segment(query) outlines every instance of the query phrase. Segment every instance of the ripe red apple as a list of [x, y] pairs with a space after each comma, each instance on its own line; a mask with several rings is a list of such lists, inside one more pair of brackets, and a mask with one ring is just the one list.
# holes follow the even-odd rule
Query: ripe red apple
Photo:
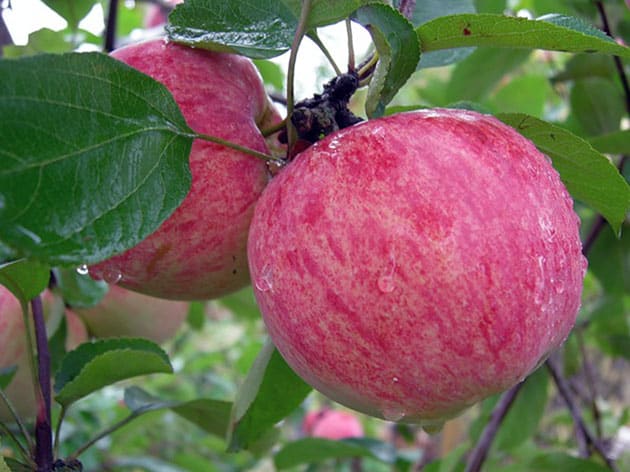
[[303, 430], [307, 436], [324, 438], [333, 440], [337, 440], [345, 438], [360, 437], [364, 436], [363, 426], [356, 416], [348, 412], [330, 409], [321, 409], [323, 410], [311, 411], [305, 415], [303, 423]]
[[[192, 188], [180, 207], [151, 235], [135, 247], [89, 268], [91, 275], [139, 292], [163, 298], [192, 300], [216, 298], [247, 285], [249, 281], [246, 253], [247, 234], [255, 203], [268, 181], [266, 163], [260, 159], [207, 141], [195, 140], [190, 155]], [[280, 119], [268, 99], [258, 72], [250, 60], [243, 57], [189, 48], [158, 39], [125, 47], [113, 52], [112, 56], [149, 75], [165, 85], [173, 95], [190, 127], [197, 132], [212, 135], [261, 152], [269, 152], [261, 130]]]
[[173, 337], [186, 319], [188, 312], [188, 302], [166, 300], [148, 296], [111, 285], [108, 292], [98, 305], [90, 308], [74, 308], [73, 310], [83, 321], [92, 335], [99, 338], [128, 336], [126, 337], [142, 337], [150, 339], [157, 343], [162, 343]]
[[437, 425], [481, 399], [517, 384], [566, 339], [578, 311], [586, 264], [578, 234], [579, 220], [572, 207], [572, 200], [549, 161], [530, 141], [493, 117], [465, 110], [434, 109], [412, 112], [376, 119], [336, 132], [306, 150], [274, 178], [259, 200], [250, 230], [248, 252], [255, 295], [273, 341], [290, 366], [311, 385], [335, 401], [362, 412], [385, 419]]
[[[20, 416], [26, 420], [36, 416], [36, 403], [27, 348], [26, 334], [21, 307], [19, 302], [9, 290], [0, 285], [0, 368], [6, 368], [17, 365], [17, 371], [5, 392]], [[64, 309], [63, 300], [47, 290], [43, 294], [42, 298], [44, 313], [47, 320], [62, 315]], [[71, 349], [87, 339], [85, 327], [75, 321], [68, 320], [66, 348]], [[0, 399], [0, 422], [13, 422], [13, 417]]]

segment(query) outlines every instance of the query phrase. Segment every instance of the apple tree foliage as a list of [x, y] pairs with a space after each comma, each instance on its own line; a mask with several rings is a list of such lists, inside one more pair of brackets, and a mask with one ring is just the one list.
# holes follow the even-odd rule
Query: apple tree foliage
[[[314, 40], [327, 53], [320, 34], [323, 27], [347, 21], [368, 30], [373, 46], [348, 60], [369, 73], [352, 103], [355, 112], [368, 118], [424, 107], [467, 107], [491, 113], [533, 141], [552, 161], [573, 198], [582, 222], [583, 243], [589, 266], [578, 323], [560, 353], [511, 392], [487, 400], [431, 438], [416, 428], [365, 418], [367, 438], [337, 441], [298, 437], [304, 409], [327, 402], [294, 374], [266, 338], [249, 288], [217, 301], [191, 303], [188, 327], [164, 349], [144, 339], [117, 339], [86, 343], [70, 353], [64, 353], [62, 329], [47, 333], [54, 377], [52, 430], [42, 432], [40, 419], [34, 427], [37, 454], [20, 456], [20, 444], [33, 445], [29, 428], [0, 427], [0, 444], [11, 457], [0, 460], [0, 470], [80, 470], [98, 470], [103, 463], [117, 470], [182, 470], [247, 469], [271, 462], [276, 469], [333, 464], [343, 470], [410, 470], [419, 464], [432, 471], [483, 470], [622, 470], [630, 465], [630, 450], [620, 447], [619, 437], [630, 425], [627, 378], [630, 371], [630, 251], [627, 222], [630, 205], [630, 115], [630, 48], [630, 7], [621, 0], [458, 0], [454, 1], [302, 0], [188, 0], [171, 11], [165, 30], [169, 40], [193, 47], [244, 55], [255, 60], [273, 96], [285, 95], [289, 112], [294, 104], [295, 63], [301, 41]], [[136, 245], [154, 230], [179, 206], [190, 186], [187, 156], [196, 133], [189, 127], [169, 92], [159, 83], [98, 51], [109, 41], [125, 42], [142, 30], [148, 2], [98, 2], [94, 0], [42, 0], [68, 22], [65, 31], [33, 31], [26, 45], [16, 46], [3, 37], [0, 65], [0, 281], [26, 306], [52, 281], [69, 306], [94, 306], [108, 289], [76, 271]], [[109, 24], [101, 37], [81, 29], [81, 21], [93, 7], [104, 8]], [[0, 389], [8, 386], [15, 369], [0, 370]], [[273, 59], [288, 54], [289, 67], [281, 69]]]

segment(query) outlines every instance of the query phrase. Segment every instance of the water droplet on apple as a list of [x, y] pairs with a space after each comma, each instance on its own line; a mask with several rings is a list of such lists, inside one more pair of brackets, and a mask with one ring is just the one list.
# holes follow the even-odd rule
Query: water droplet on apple
[[393, 407], [386, 407], [381, 412], [384, 419], [390, 421], [394, 422], [399, 421], [405, 417], [405, 412], [399, 408]]
[[380, 277], [379, 278], [377, 284], [380, 291], [384, 293], [391, 293], [394, 289], [394, 281], [393, 276], [389, 275], [384, 275]]
[[102, 279], [109, 284], [113, 284], [112, 285], [116, 284], [122, 280], [122, 273], [116, 268], [107, 268], [102, 274]]
[[427, 423], [423, 423], [422, 425], [422, 429], [427, 433], [431, 435], [439, 433], [443, 429], [444, 425], [444, 422], [440, 421], [436, 421], [436, 422]]
[[82, 264], [76, 268], [77, 273], [80, 275], [88, 275], [89, 271], [87, 264]]
[[262, 292], [266, 292], [272, 289], [273, 287], [272, 273], [272, 269], [270, 265], [265, 265], [262, 270], [260, 276], [256, 280], [255, 285], [258, 290]]

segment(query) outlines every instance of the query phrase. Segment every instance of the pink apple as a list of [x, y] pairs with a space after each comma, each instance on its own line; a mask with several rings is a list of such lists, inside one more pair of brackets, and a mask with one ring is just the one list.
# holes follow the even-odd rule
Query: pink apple
[[[190, 156], [192, 188], [182, 204], [155, 232], [135, 247], [90, 268], [90, 275], [145, 294], [172, 299], [209, 299], [218, 297], [247, 285], [249, 281], [246, 253], [247, 233], [255, 204], [268, 180], [267, 169], [264, 160], [207, 141], [195, 140]], [[173, 95], [190, 127], [197, 132], [212, 135], [261, 152], [268, 153], [268, 147], [260, 131], [280, 119], [268, 99], [259, 75], [251, 60], [235, 55], [216, 53], [185, 47], [158, 39], [125, 47], [113, 52], [112, 56], [151, 76], [165, 85]]]
[[307, 436], [337, 440], [345, 438], [360, 437], [364, 436], [363, 426], [356, 416], [348, 412], [339, 410], [325, 409], [315, 411], [310, 411], [305, 415], [303, 423], [303, 430]]
[[[17, 371], [5, 392], [21, 417], [25, 419], [33, 418], [36, 414], [36, 403], [28, 356], [26, 334], [21, 307], [19, 302], [8, 289], [0, 284], [0, 369], [17, 365]], [[44, 313], [48, 321], [55, 323], [54, 317], [58, 321], [58, 317], [63, 316], [64, 306], [61, 298], [46, 290], [42, 297]], [[70, 349], [87, 339], [84, 326], [80, 323], [68, 321], [66, 349]], [[13, 422], [13, 417], [0, 399], [0, 422]]]
[[407, 113], [369, 121], [334, 133], [303, 152], [272, 180], [259, 201], [250, 230], [248, 253], [256, 298], [273, 341], [290, 366], [311, 385], [339, 403], [368, 414], [390, 420], [438, 424], [481, 399], [517, 384], [566, 339], [578, 311], [586, 264], [578, 234], [579, 222], [570, 197], [548, 159], [528, 140], [493, 117], [462, 110], [433, 109]]
[[[152, 28], [157, 27], [166, 23], [168, 18], [168, 13], [166, 9], [155, 3], [152, 3], [148, 6], [144, 21], [145, 28]], [[178, 4], [184, 0], [168, 0], [164, 3], [173, 7]]]
[[92, 335], [101, 338], [126, 336], [131, 337], [144, 337], [158, 343], [162, 343], [173, 337], [186, 319], [188, 312], [188, 302], [166, 300], [148, 296], [131, 291], [112, 285], [108, 292], [98, 305], [90, 308], [76, 308], [72, 310], [83, 321]]

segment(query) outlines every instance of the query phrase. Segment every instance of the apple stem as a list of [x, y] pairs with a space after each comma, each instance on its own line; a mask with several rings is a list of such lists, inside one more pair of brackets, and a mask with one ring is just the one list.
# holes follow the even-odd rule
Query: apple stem
[[76, 459], [84, 452], [93, 445], [101, 439], [108, 436], [114, 432], [137, 418], [149, 410], [143, 411], [134, 411], [126, 417], [109, 427], [102, 431], [90, 440], [75, 450], [69, 457], [68, 455], [67, 461], [72, 461]]
[[[355, 55], [353, 38], [352, 31], [352, 25], [349, 18], [345, 20], [346, 26], [347, 37], [348, 47], [348, 72], [355, 72]], [[339, 73], [336, 75], [340, 75]]]
[[317, 34], [315, 30], [311, 32], [307, 33], [308, 37], [316, 44], [325, 56], [334, 70], [337, 75], [343, 74], [340, 69], [334, 60], [330, 52], [326, 47]]
[[251, 149], [223, 139], [213, 136], [200, 133], [195, 133], [193, 137], [218, 144], [247, 154], [258, 158], [268, 162], [275, 162], [279, 163], [284, 164], [283, 159]]
[[284, 129], [287, 125], [287, 120], [286, 118], [281, 121], [267, 128], [263, 129], [260, 130], [262, 135], [266, 138]]

